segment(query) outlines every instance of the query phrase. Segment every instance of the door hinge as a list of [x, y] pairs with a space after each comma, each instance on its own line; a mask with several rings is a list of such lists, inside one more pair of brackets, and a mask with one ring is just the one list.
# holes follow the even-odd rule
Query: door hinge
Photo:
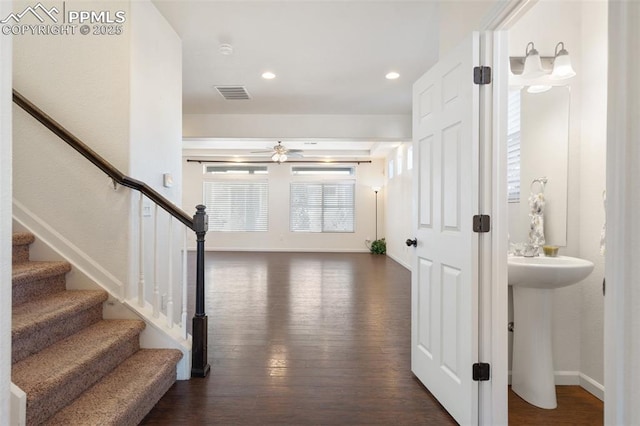
[[491, 220], [489, 215], [473, 215], [473, 231], [477, 233], [485, 233], [490, 231], [490, 224]]
[[472, 375], [473, 381], [490, 381], [490, 364], [486, 363], [474, 363], [473, 366], [473, 371]]
[[479, 85], [490, 84], [491, 82], [491, 67], [485, 66], [476, 66], [473, 71], [474, 77], [474, 83]]

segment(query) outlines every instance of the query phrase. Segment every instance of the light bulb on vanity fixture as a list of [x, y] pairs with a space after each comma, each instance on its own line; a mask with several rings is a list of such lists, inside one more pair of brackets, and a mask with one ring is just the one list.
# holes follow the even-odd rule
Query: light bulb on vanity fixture
[[523, 71], [521, 75], [523, 79], [532, 79], [540, 77], [545, 74], [545, 70], [543, 69], [540, 56], [537, 50], [536, 50], [533, 42], [528, 42], [525, 52], [524, 67]]
[[[550, 76], [551, 79], [558, 80], [562, 80], [570, 78], [576, 75], [576, 73], [572, 66], [568, 51], [564, 47], [564, 42], [559, 42], [556, 46], [555, 50], [555, 54], [553, 64], [553, 70]], [[557, 51], [560, 46], [561, 50]]]

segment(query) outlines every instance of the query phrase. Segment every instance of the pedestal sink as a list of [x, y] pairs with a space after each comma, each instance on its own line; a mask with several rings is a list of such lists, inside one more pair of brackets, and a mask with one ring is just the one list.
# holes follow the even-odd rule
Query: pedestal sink
[[512, 374], [512, 390], [526, 401], [541, 408], [552, 409], [557, 407], [554, 376], [551, 339], [552, 293], [554, 289], [577, 283], [587, 277], [593, 270], [594, 264], [587, 260], [567, 256], [549, 257], [538, 256], [533, 257], [508, 256], [508, 281], [513, 290], [514, 328]]

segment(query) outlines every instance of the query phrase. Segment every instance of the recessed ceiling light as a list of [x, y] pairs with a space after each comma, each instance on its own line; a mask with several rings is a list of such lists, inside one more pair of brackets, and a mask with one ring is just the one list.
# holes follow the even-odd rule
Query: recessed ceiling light
[[262, 74], [262, 78], [267, 79], [273, 79], [277, 76], [272, 72], [267, 71]]
[[396, 72], [392, 71], [392, 72], [387, 73], [385, 77], [386, 79], [393, 80], [399, 78], [400, 74]]
[[224, 43], [219, 45], [219, 53], [226, 56], [232, 55], [234, 50], [233, 51], [233, 47], [229, 44]]

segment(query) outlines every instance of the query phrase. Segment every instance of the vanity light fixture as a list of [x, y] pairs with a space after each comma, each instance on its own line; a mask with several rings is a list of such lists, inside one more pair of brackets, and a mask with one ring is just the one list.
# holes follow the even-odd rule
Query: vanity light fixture
[[539, 54], [535, 47], [533, 42], [528, 42], [525, 52], [524, 69], [521, 76], [525, 79], [534, 79], [542, 76], [546, 74], [545, 70], [542, 67], [541, 59]]
[[568, 79], [576, 75], [571, 63], [568, 51], [565, 48], [563, 42], [559, 42], [555, 48], [554, 56], [545, 56], [541, 57], [535, 47], [533, 42], [528, 42], [525, 52], [526, 57], [510, 57], [511, 85], [526, 86], [528, 93], [543, 93], [550, 89], [555, 85], [563, 85], [562, 80]]
[[[550, 76], [551, 79], [557, 80], [561, 80], [570, 78], [576, 75], [576, 73], [572, 67], [571, 62], [568, 51], [564, 47], [564, 42], [560, 42], [556, 45], [555, 52], [555, 57], [553, 63], [553, 70]], [[560, 51], [557, 50], [561, 47]]]

